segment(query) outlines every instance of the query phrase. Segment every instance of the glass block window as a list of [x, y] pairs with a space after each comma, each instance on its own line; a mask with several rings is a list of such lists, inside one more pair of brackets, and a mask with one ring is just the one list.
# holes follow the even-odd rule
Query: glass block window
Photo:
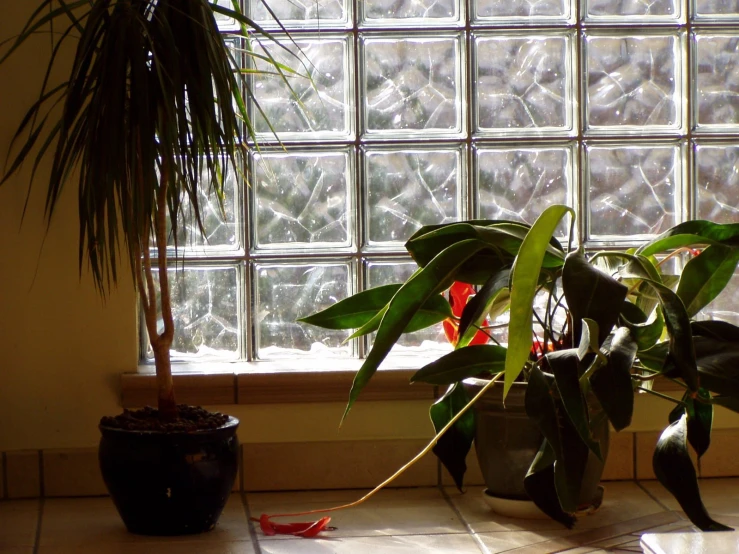
[[[225, 212], [206, 204], [206, 241], [187, 242], [174, 289], [176, 326], [175, 358], [260, 360], [364, 356], [373, 338], [346, 341], [349, 332], [329, 332], [297, 323], [297, 319], [367, 287], [403, 281], [415, 268], [403, 251], [404, 241], [422, 225], [476, 218], [511, 218], [531, 223], [547, 204], [566, 203], [577, 209], [581, 237], [589, 249], [634, 244], [692, 217], [739, 223], [739, 3], [735, 0], [360, 0], [268, 0], [292, 38], [292, 45], [260, 0], [244, 0], [243, 10], [256, 22], [275, 33], [289, 48], [299, 47], [302, 68], [276, 44], [263, 40], [253, 47], [309, 75], [289, 79], [294, 96], [279, 77], [254, 77], [250, 85], [271, 127], [254, 104], [251, 108], [262, 146], [226, 185]], [[445, 348], [440, 326], [409, 336], [397, 347], [400, 352]], [[739, 277], [711, 307], [715, 312], [736, 312]], [[226, 33], [234, 23], [223, 20]]]

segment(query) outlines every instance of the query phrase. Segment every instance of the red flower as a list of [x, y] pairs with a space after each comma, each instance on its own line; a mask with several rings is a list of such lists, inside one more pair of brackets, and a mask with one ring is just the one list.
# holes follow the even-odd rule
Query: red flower
[[[469, 284], [461, 282], [454, 282], [449, 291], [449, 300], [452, 312], [456, 318], [461, 317], [464, 308], [469, 300], [470, 296], [475, 294], [473, 287]], [[457, 319], [448, 318], [442, 322], [446, 338], [452, 344], [456, 346], [459, 339], [459, 327]], [[484, 344], [488, 342], [488, 335], [482, 331], [478, 331], [469, 344], [471, 345]], [[483, 325], [488, 325], [489, 323], [486, 317]]]

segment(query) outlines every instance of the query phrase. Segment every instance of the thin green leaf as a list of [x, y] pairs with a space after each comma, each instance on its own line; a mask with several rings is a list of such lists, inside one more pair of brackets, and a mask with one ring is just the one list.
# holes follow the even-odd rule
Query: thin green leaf
[[703, 220], [692, 220], [675, 226], [638, 249], [637, 253], [646, 256], [683, 247], [720, 243], [731, 246], [739, 246], [739, 224], [719, 224]]
[[699, 255], [688, 261], [681, 273], [677, 290], [677, 294], [683, 302], [689, 316], [693, 316], [717, 297], [734, 275], [739, 259], [739, 249], [721, 245], [712, 245], [707, 248]]
[[477, 333], [477, 329], [482, 323], [493, 305], [499, 300], [500, 296], [508, 294], [508, 284], [510, 276], [510, 270], [506, 269], [502, 269], [492, 275], [481, 289], [472, 297], [464, 308], [461, 317], [459, 325], [459, 338], [456, 346], [458, 349], [467, 346]]
[[[466, 458], [471, 448], [475, 435], [475, 415], [473, 410], [468, 410], [439, 440], [432, 450], [449, 472], [459, 490], [462, 491], [464, 474], [466, 473]], [[443, 397], [436, 401], [430, 408], [430, 416], [437, 434], [470, 402], [461, 383], [456, 383], [449, 388]]]
[[467, 378], [477, 376], [486, 372], [493, 374], [502, 371], [504, 367], [506, 352], [506, 348], [501, 346], [487, 345], [474, 345], [453, 351], [428, 364], [416, 372], [411, 378], [411, 382], [422, 382], [440, 385], [452, 384]]

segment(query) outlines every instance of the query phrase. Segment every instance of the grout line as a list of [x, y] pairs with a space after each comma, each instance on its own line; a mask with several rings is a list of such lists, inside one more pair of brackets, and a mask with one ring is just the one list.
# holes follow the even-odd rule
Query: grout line
[[666, 511], [670, 512], [674, 510], [672, 510], [664, 504], [646, 488], [642, 485], [641, 481], [635, 481], [638, 487], [643, 491], [653, 500], [661, 507]]
[[39, 500], [39, 507], [38, 512], [37, 525], [34, 542], [33, 554], [38, 554], [40, 546], [40, 541], [42, 525], [43, 514], [45, 505], [45, 500], [42, 496]]
[[[255, 551], [255, 554], [262, 554], [262, 550], [258, 539], [256, 533], [254, 525], [251, 519], [251, 513], [246, 496], [246, 493], [243, 489], [240, 493], [242, 504], [246, 514], [248, 528], [250, 539]], [[242, 485], [243, 488], [243, 482]]]
[[491, 554], [488, 548], [475, 532], [472, 529], [459, 510], [448, 495], [444, 487], [440, 486], [438, 488], [442, 496], [457, 517], [463, 525], [468, 534], [474, 541], [483, 554]]
[[44, 467], [44, 452], [41, 448], [38, 451], [38, 459], [39, 481], [39, 496], [44, 499], [45, 496], [45, 490]]

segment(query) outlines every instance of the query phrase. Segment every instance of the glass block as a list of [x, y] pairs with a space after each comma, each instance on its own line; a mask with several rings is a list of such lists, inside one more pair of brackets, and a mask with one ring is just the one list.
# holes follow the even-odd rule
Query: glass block
[[367, 234], [369, 245], [401, 246], [420, 226], [455, 221], [462, 217], [461, 193], [462, 179], [461, 166], [463, 150], [459, 149], [418, 150], [409, 148], [404, 150], [371, 150], [366, 152], [365, 159], [366, 191], [367, 196], [365, 209], [369, 211]]
[[739, 20], [739, 0], [693, 0], [696, 19], [711, 19], [723, 21], [732, 20]]
[[641, 23], [659, 22], [667, 20], [677, 20], [681, 18], [682, 10], [682, 0], [586, 0], [586, 20], [607, 20], [622, 23], [642, 22]]
[[590, 146], [586, 148], [587, 156], [589, 231], [589, 237], [627, 240], [659, 234], [678, 222], [679, 206], [678, 194], [681, 187], [681, 149], [679, 145], [651, 146], [642, 144], [631, 146]]
[[[172, 360], [213, 359], [236, 359], [240, 357], [242, 336], [240, 317], [240, 270], [236, 267], [202, 267], [188, 266], [183, 269], [180, 265], [176, 270], [170, 267], [169, 274], [171, 295], [175, 332], [171, 352]], [[156, 293], [158, 303], [160, 291], [158, 279], [158, 271], [154, 270], [154, 277]], [[158, 318], [159, 332], [163, 332], [163, 325], [160, 314]], [[153, 352], [150, 346], [147, 350], [147, 358], [153, 359]]]
[[362, 12], [361, 18], [367, 25], [374, 26], [413, 25], [425, 26], [456, 22], [460, 20], [460, 0], [438, 0], [434, 1], [420, 0], [364, 0], [358, 4]]
[[707, 219], [720, 223], [739, 223], [739, 204], [737, 200], [739, 196], [739, 145], [698, 145], [695, 149], [695, 160], [697, 204], [697, 219]]
[[[392, 350], [393, 354], [418, 353], [421, 349], [424, 353], [452, 351], [452, 347], [446, 339], [441, 322], [431, 327], [407, 334], [402, 335]], [[395, 260], [384, 260], [372, 261], [367, 264], [367, 271], [368, 287], [375, 287], [387, 284], [402, 283], [406, 281], [418, 267], [414, 262]], [[374, 334], [369, 338], [374, 339]]]
[[323, 28], [341, 26], [346, 26], [349, 21], [349, 13], [347, 7], [347, 0], [249, 0], [250, 15], [253, 20], [262, 26], [269, 27], [274, 27], [278, 26], [270, 11], [275, 14], [282, 25], [289, 29], [311, 26]]
[[[510, 219], [532, 224], [545, 208], [554, 204], [564, 204], [571, 205], [571, 191], [573, 187], [572, 146], [564, 146], [541, 148], [524, 147], [520, 146], [505, 148], [481, 148], [476, 151], [476, 171], [479, 200], [479, 216], [483, 219]], [[566, 233], [569, 226], [569, 222], [560, 229], [562, 236]]]
[[435, 38], [423, 37], [412, 38], [390, 37], [364, 39], [364, 107], [365, 129], [368, 134], [429, 136], [434, 135], [457, 136], [463, 131], [462, 118], [461, 53], [459, 35]]
[[[221, 31], [235, 31], [239, 29], [240, 24], [233, 18], [231, 18], [219, 13], [214, 13], [214, 17], [218, 26]], [[218, 5], [228, 9], [233, 9], [233, 5], [232, 0], [210, 0]]]
[[697, 107], [696, 122], [697, 127], [714, 126], [719, 130], [728, 130], [739, 131], [739, 34], [716, 36], [710, 36], [697, 34], [695, 38], [697, 60], [695, 74]]
[[705, 319], [717, 319], [730, 322], [734, 325], [739, 326], [739, 273], [736, 273], [729, 282], [721, 293], [707, 306], [703, 309], [701, 313]]
[[315, 153], [294, 151], [267, 153], [255, 156], [255, 175], [253, 183], [255, 194], [256, 221], [255, 232], [256, 248], [310, 248], [324, 246], [352, 246], [350, 221], [352, 190], [352, 181], [350, 151], [345, 151]]
[[[186, 255], [190, 253], [206, 253], [212, 251], [232, 250], [240, 247], [239, 232], [240, 221], [239, 194], [241, 188], [239, 184], [240, 177], [233, 167], [228, 166], [223, 185], [224, 195], [222, 206], [206, 179], [205, 171], [202, 177], [201, 186], [198, 190], [198, 201], [205, 233], [202, 234], [196, 220], [190, 209], [190, 203], [188, 198], [183, 199], [183, 220], [179, 224], [177, 236], [177, 248], [184, 248]], [[169, 230], [168, 225], [168, 246], [175, 248], [175, 238]]]
[[475, 37], [476, 74], [473, 85], [476, 102], [476, 131], [483, 133], [500, 133], [513, 132], [519, 134], [573, 130], [572, 41], [569, 35], [515, 37], [507, 36]]
[[[350, 47], [346, 35], [296, 40], [294, 45], [287, 39], [283, 39], [288, 49], [295, 51], [299, 48], [298, 57], [292, 56], [273, 42], [263, 39], [261, 45], [274, 59], [298, 72], [298, 76], [287, 77], [293, 95], [280, 75], [268, 74], [255, 77], [254, 94], [263, 114], [254, 106], [255, 129], [266, 139], [275, 139], [264, 115], [281, 139], [304, 139], [347, 138], [352, 134], [351, 83], [353, 78], [347, 78], [347, 71]], [[275, 68], [271, 68], [262, 60], [256, 60], [256, 68], [273, 73]], [[257, 54], [264, 54], [257, 45]]]
[[574, 8], [572, 0], [472, 0], [474, 18], [480, 20], [497, 20], [502, 23], [508, 20], [526, 22], [526, 24], [544, 24], [554, 22], [567, 22], [573, 18]]
[[353, 355], [352, 343], [341, 344], [350, 335], [350, 331], [334, 331], [296, 322], [297, 319], [327, 308], [349, 295], [352, 289], [349, 263], [280, 264], [259, 264], [255, 265], [256, 281], [256, 295], [254, 313], [256, 328], [256, 350], [258, 359], [269, 359], [298, 356], [323, 356], [345, 357]]
[[622, 132], [644, 133], [669, 130], [678, 131], [682, 126], [681, 108], [682, 102], [680, 37], [676, 35], [663, 36], [586, 36], [587, 50], [587, 110], [586, 119], [589, 130], [604, 131], [618, 129]]

